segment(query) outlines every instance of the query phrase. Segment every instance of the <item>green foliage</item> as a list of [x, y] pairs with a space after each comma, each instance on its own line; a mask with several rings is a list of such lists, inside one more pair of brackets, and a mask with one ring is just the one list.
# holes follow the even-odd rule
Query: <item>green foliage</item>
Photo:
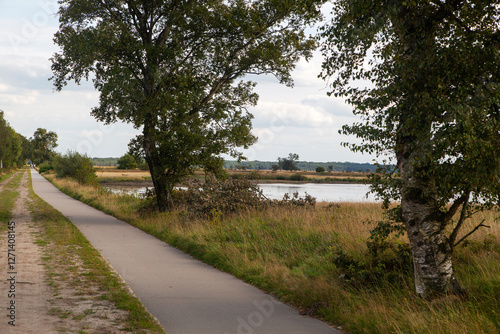
[[292, 85], [291, 73], [299, 57], [310, 57], [317, 41], [305, 35], [304, 29], [320, 17], [319, 7], [323, 1], [304, 0], [292, 1], [221, 1], [217, 0], [180, 2], [171, 0], [148, 2], [148, 6], [141, 6], [133, 2], [114, 2], [90, 1], [63, 0], [59, 11], [60, 27], [54, 38], [62, 50], [52, 58], [53, 83], [59, 91], [71, 80], [78, 82], [94, 74], [94, 86], [101, 93], [99, 106], [91, 112], [98, 120], [109, 123], [121, 120], [142, 128], [142, 134], [132, 141], [133, 151], [144, 157], [150, 168], [157, 195], [159, 210], [166, 211], [172, 204], [171, 194], [175, 185], [193, 173], [194, 166], [204, 167], [217, 174], [223, 162], [220, 156], [225, 153], [239, 159], [243, 156], [238, 147], [248, 148], [256, 139], [251, 132], [251, 115], [247, 109], [256, 104], [258, 96], [253, 91], [255, 82], [239, 81], [249, 74], [273, 74], [282, 83]]
[[8, 122], [4, 118], [4, 112], [0, 110], [0, 160], [4, 168], [17, 167], [23, 163], [20, 160], [22, 152], [22, 140], [21, 136], [14, 131], [10, 126]]
[[97, 182], [97, 177], [94, 170], [92, 161], [86, 155], [82, 155], [76, 152], [68, 152], [67, 154], [62, 156], [58, 156], [54, 159], [53, 166], [55, 172], [57, 177], [61, 178], [68, 177], [72, 178], [76, 180], [81, 184], [93, 184]]
[[35, 132], [32, 140], [33, 144], [33, 150], [34, 156], [32, 159], [36, 164], [40, 164], [45, 161], [47, 161], [54, 157], [55, 155], [54, 149], [58, 146], [57, 141], [58, 137], [56, 133], [52, 131], [48, 131], [42, 128], [38, 128]]
[[278, 164], [280, 168], [280, 169], [292, 171], [299, 170], [295, 162], [299, 160], [299, 156], [298, 154], [290, 153], [288, 157], [289, 158], [278, 158]]
[[133, 156], [132, 156], [129, 154], [125, 154], [118, 160], [117, 164], [117, 168], [120, 169], [136, 169], [137, 167], [137, 163]]
[[53, 164], [46, 163], [42, 163], [42, 164], [38, 166], [38, 169], [39, 173], [44, 173], [54, 169], [52, 165]]
[[325, 172], [325, 168], [323, 166], [319, 166], [315, 168], [316, 172], [320, 173]]

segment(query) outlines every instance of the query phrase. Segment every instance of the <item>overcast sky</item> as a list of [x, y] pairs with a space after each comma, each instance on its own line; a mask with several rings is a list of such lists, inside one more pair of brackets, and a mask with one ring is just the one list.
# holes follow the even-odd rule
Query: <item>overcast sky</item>
[[[85, 83], [80, 86], [71, 83], [60, 92], [54, 92], [53, 85], [48, 79], [51, 75], [49, 57], [58, 50], [51, 40], [58, 27], [57, 0], [18, 0], [14, 1], [0, 0], [0, 109], [5, 111], [6, 119], [17, 132], [30, 138], [38, 127], [58, 133], [58, 151], [64, 153], [70, 150], [85, 153], [92, 157], [119, 157], [127, 151], [127, 143], [138, 133], [131, 125], [120, 123], [106, 126], [98, 122], [90, 115], [90, 109], [98, 104], [98, 94], [90, 83]], [[321, 58], [319, 54], [309, 62], [301, 61], [294, 72], [295, 88], [279, 85], [274, 77], [269, 76], [256, 78], [258, 83], [256, 91], [260, 96], [258, 107], [250, 109], [255, 117], [253, 122], [254, 132], [259, 138], [259, 142], [245, 153], [250, 160], [273, 161], [292, 152], [299, 154], [300, 160], [313, 161], [333, 161], [372, 162], [373, 157], [351, 152], [340, 143], [355, 139], [337, 134], [340, 127], [356, 120], [352, 115], [350, 106], [344, 104], [343, 100], [327, 97], [326, 83], [316, 77], [320, 73]]]

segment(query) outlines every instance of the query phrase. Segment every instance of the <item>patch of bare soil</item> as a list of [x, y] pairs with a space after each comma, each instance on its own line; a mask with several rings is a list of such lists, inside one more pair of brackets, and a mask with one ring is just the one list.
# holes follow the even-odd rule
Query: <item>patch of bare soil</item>
[[[40, 242], [41, 228], [32, 218], [27, 208], [28, 196], [27, 173], [24, 173], [12, 219], [15, 225], [11, 225], [10, 236], [4, 231], [0, 241], [0, 274], [2, 279], [0, 286], [0, 334], [17, 333], [23, 334], [34, 333], [125, 333], [123, 326], [127, 315], [126, 311], [116, 309], [112, 303], [101, 300], [99, 291], [85, 275], [80, 259], [69, 250], [64, 254], [47, 254]], [[64, 258], [63, 262], [51, 259]], [[15, 264], [12, 260], [15, 254]]]

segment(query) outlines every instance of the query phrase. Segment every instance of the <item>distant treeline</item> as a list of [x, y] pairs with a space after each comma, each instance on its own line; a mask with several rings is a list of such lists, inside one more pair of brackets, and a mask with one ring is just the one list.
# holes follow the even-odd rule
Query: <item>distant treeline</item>
[[[298, 161], [294, 163], [300, 170], [309, 171], [315, 171], [317, 167], [324, 167], [326, 171], [345, 172], [371, 172], [375, 171], [377, 167], [375, 165], [367, 163], [338, 162], [316, 162]], [[277, 165], [277, 161], [245, 161], [241, 162], [233, 161], [225, 161], [224, 168], [229, 169], [272, 170], [273, 165]]]
[[[372, 164], [366, 163], [338, 162], [317, 162], [297, 161], [296, 165], [300, 170], [309, 171], [313, 171], [320, 166], [324, 167], [327, 172], [329, 170], [339, 172], [372, 172], [376, 170], [376, 166]], [[273, 165], [277, 165], [277, 161], [246, 161], [238, 163], [237, 161], [225, 161], [224, 168], [229, 169], [267, 170], [271, 170]], [[117, 166], [118, 158], [108, 157], [110, 158], [91, 158], [95, 166]]]
[[91, 158], [92, 163], [93, 161], [94, 166], [99, 166], [103, 167], [112, 166], [114, 167], [117, 166], [117, 161], [118, 163], [119, 158], [107, 157], [109, 158]]

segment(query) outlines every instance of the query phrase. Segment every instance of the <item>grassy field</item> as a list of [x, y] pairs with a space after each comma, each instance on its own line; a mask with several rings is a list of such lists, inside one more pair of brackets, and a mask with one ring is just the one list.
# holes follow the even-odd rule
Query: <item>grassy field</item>
[[[274, 295], [305, 313], [321, 318], [352, 333], [500, 333], [500, 224], [496, 221], [497, 212], [483, 212], [465, 228], [465, 232], [483, 219], [492, 228], [479, 230], [469, 241], [456, 249], [455, 260], [456, 276], [469, 293], [462, 299], [450, 296], [432, 302], [415, 297], [411, 275], [384, 275], [374, 280], [364, 280], [372, 275], [363, 271], [362, 264], [369, 262], [366, 242], [373, 225], [363, 223], [378, 220], [383, 215], [378, 204], [354, 204], [330, 205], [322, 202], [314, 207], [273, 207], [226, 216], [215, 214], [209, 219], [192, 218], [183, 210], [169, 213], [137, 213], [142, 204], [139, 199], [129, 196], [112, 195], [98, 188], [82, 186], [69, 180], [54, 180], [58, 187], [77, 198], [118, 217], [210, 264], [245, 280]], [[348, 269], [338, 264], [348, 258], [359, 267]], [[395, 245], [407, 243], [404, 237], [394, 241]]]

